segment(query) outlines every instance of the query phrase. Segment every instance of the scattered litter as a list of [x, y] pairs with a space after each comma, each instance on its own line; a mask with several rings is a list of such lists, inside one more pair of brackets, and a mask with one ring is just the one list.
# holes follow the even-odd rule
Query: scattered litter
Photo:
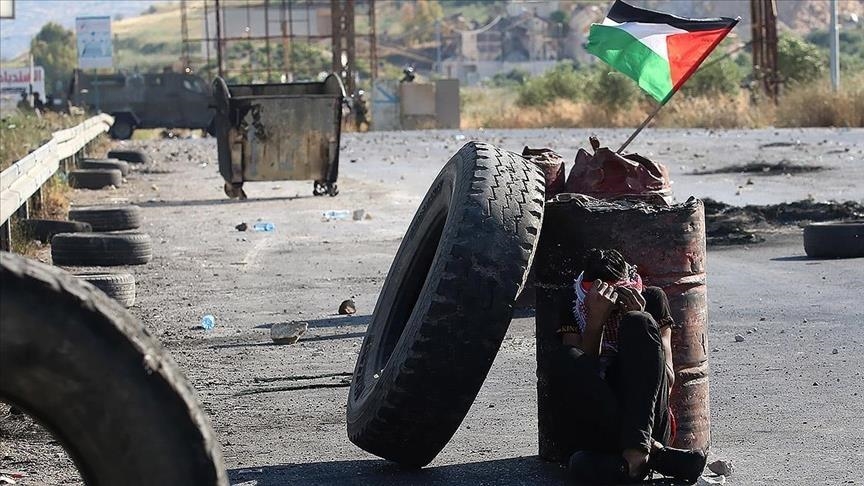
[[270, 330], [271, 339], [278, 344], [295, 344], [299, 339], [308, 329], [308, 322], [302, 321], [295, 321], [293, 322], [281, 322], [273, 324]]
[[155, 184], [151, 185], [151, 190], [156, 191], [160, 190], [158, 189], [160, 188], [156, 185]]
[[354, 301], [351, 299], [343, 301], [340, 305], [337, 312], [341, 315], [352, 315], [356, 313], [356, 309]]
[[348, 210], [330, 210], [322, 212], [324, 221], [339, 220], [346, 220], [352, 216], [352, 212]]
[[833, 348], [832, 350], [832, 354], [836, 355], [836, 354], [840, 353], [839, 352], [837, 348]]
[[199, 164], [199, 167], [204, 168], [205, 168], [209, 165], [208, 164], [207, 162], [203, 162]]
[[210, 330], [214, 328], [215, 324], [215, 320], [214, 316], [208, 314], [208, 315], [203, 316], [200, 323], [201, 328], [205, 330]]
[[253, 225], [253, 230], [257, 232], [271, 232], [275, 230], [275, 225], [270, 222], [258, 222]]
[[466, 136], [462, 134], [458, 134], [454, 136], [454, 137], [456, 141], [462, 141], [466, 139]]
[[238, 231], [244, 232], [247, 231], [248, 227], [248, 224], [244, 222], [242, 222], [234, 227]]
[[355, 221], [359, 221], [364, 219], [366, 214], [366, 213], [365, 209], [358, 209], [353, 211], [352, 215], [352, 219]]
[[745, 341], [745, 337], [744, 336], [740, 334], [736, 334], [734, 338], [736, 342], [743, 342]]
[[734, 465], [731, 461], [721, 460], [717, 460], [707, 465], [708, 469], [712, 472], [719, 475], [726, 476], [731, 476], [734, 470]]
[[350, 161], [348, 162], [352, 163], [356, 163], [357, 161], [357, 159], [350, 159]]
[[13, 485], [18, 483], [15, 480], [8, 476], [4, 475], [0, 475], [0, 484], [5, 485]]

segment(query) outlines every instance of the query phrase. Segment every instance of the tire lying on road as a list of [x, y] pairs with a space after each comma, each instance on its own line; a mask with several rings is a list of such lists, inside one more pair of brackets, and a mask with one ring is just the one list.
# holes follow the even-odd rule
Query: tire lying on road
[[141, 211], [139, 206], [131, 205], [103, 205], [101, 206], [73, 207], [69, 212], [69, 217], [77, 221], [83, 221], [89, 223], [92, 227], [94, 231], [115, 231], [133, 229], [141, 227]]
[[134, 275], [127, 273], [78, 273], [73, 276], [79, 279], [88, 282], [125, 307], [128, 308], [134, 305], [136, 294], [136, 283]]
[[808, 256], [816, 258], [847, 258], [864, 257], [864, 220], [859, 221], [811, 223], [805, 227], [803, 235], [805, 252]]
[[138, 150], [110, 150], [107, 155], [108, 158], [113, 158], [132, 163], [149, 163], [150, 159], [146, 153]]
[[110, 186], [119, 187], [122, 183], [122, 174], [120, 170], [114, 169], [78, 169], [69, 171], [68, 176], [69, 185], [74, 188], [91, 189], [101, 189]]
[[109, 266], [146, 264], [152, 257], [152, 244], [149, 234], [137, 233], [65, 233], [56, 235], [52, 238], [51, 245], [52, 260], [55, 265], [76, 266]]
[[45, 243], [50, 242], [52, 237], [59, 233], [92, 232], [92, 227], [88, 222], [38, 219], [24, 219], [17, 223], [26, 237], [38, 240]]
[[85, 159], [80, 161], [78, 165], [82, 169], [115, 169], [120, 170], [122, 176], [126, 176], [129, 171], [129, 165], [127, 162], [116, 159]]
[[467, 413], [488, 372], [512, 318], [514, 303], [530, 268], [542, 220], [545, 186], [542, 173], [524, 158], [483, 143], [471, 142], [464, 146], [442, 169], [420, 206], [398, 250], [379, 297], [356, 364], [347, 405], [347, 426], [349, 439], [364, 450], [406, 466], [421, 467], [429, 463], [448, 442]]
[[172, 359], [129, 313], [94, 287], [61, 270], [15, 255], [4, 253], [0, 255], [0, 336], [0, 398], [26, 411], [53, 433], [74, 461], [86, 484], [140, 486], [157, 484], [196, 485], [228, 485], [227, 476], [217, 440], [206, 416], [192, 389]]

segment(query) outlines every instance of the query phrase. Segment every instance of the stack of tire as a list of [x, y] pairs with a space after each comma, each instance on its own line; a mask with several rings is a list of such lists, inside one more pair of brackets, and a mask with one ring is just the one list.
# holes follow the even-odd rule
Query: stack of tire
[[423, 467], [442, 450], [465, 417], [485, 379], [512, 319], [515, 301], [526, 280], [541, 227], [545, 200], [545, 181], [542, 171], [525, 158], [484, 143], [472, 142], [464, 146], [441, 170], [415, 215], [395, 257], [380, 294], [357, 360], [347, 403], [347, 427], [350, 440], [368, 452], [406, 466]]
[[103, 189], [107, 187], [120, 187], [129, 171], [129, 163], [115, 158], [86, 158], [78, 162], [78, 168], [69, 171], [67, 175], [70, 187], [81, 189], [91, 189], [96, 190]]
[[[61, 266], [98, 267], [108, 267], [146, 264], [152, 259], [152, 243], [149, 235], [136, 231], [141, 225], [141, 212], [139, 206], [129, 205], [108, 205], [104, 206], [74, 207], [69, 212], [70, 219], [87, 224], [92, 228], [92, 232], [58, 233], [51, 238], [51, 251], [53, 264]], [[110, 273], [100, 272], [75, 273], [78, 277], [91, 283], [127, 307], [134, 305], [135, 299], [135, 277], [129, 273]]]

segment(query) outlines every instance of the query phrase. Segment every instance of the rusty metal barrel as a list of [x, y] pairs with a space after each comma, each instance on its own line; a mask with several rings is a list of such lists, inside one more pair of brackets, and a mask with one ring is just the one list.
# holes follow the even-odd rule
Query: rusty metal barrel
[[662, 201], [658, 204], [633, 200], [610, 201], [569, 194], [562, 194], [546, 204], [542, 234], [535, 258], [537, 285], [536, 306], [539, 454], [542, 459], [562, 462], [570, 451], [562, 450], [561, 427], [569, 418], [561, 403], [561, 393], [550, 379], [550, 370], [561, 344], [557, 331], [563, 322], [569, 322], [573, 298], [573, 284], [579, 273], [584, 253], [592, 247], [618, 249], [629, 262], [636, 264], [646, 284], [662, 287], [669, 298], [672, 315], [678, 327], [673, 331], [672, 348], [676, 378], [670, 402], [677, 421], [677, 432], [673, 446], [687, 448], [707, 448], [710, 441], [707, 339], [707, 304], [705, 274], [705, 238], [704, 207], [701, 201], [691, 198], [684, 203], [669, 205]]

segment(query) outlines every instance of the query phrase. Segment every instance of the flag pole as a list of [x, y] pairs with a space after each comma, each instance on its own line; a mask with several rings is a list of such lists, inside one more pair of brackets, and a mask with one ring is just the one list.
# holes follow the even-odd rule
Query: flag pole
[[658, 113], [661, 109], [671, 97], [671, 94], [651, 112], [648, 116], [620, 147], [616, 152], [620, 155], [623, 151], [635, 138], [647, 125]]

